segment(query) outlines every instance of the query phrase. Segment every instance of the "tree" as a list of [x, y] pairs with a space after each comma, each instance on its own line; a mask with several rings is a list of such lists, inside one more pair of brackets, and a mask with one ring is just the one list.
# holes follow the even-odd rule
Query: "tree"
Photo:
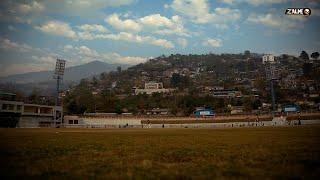
[[303, 60], [306, 60], [304, 61], [309, 60], [309, 56], [307, 52], [306, 51], [302, 51], [299, 57]]
[[311, 54], [311, 58], [315, 59], [316, 60], [317, 60], [319, 56], [319, 52], [314, 52]]
[[64, 102], [64, 107], [67, 114], [81, 114], [85, 112], [95, 112], [95, 104], [96, 102], [88, 85], [89, 85], [86, 80], [81, 80], [82, 83], [81, 83], [69, 92], [63, 100]]
[[29, 103], [40, 104], [41, 100], [40, 98], [41, 90], [38, 88], [33, 88], [32, 92], [28, 98], [28, 100], [31, 102]]
[[246, 97], [242, 99], [242, 101], [245, 111], [250, 112], [253, 108], [254, 103], [252, 98], [248, 97]]
[[94, 77], [93, 75], [92, 81], [92, 85], [95, 87], [99, 86], [98, 85], [98, 80], [95, 75]]
[[288, 59], [289, 57], [289, 55], [287, 54], [282, 54], [281, 57], [283, 59]]
[[305, 76], [309, 76], [312, 71], [312, 63], [304, 63], [303, 66], [303, 73]]
[[87, 87], [89, 83], [88, 79], [87, 79], [84, 78], [80, 80], [79, 86], [83, 87]]
[[244, 51], [244, 54], [245, 58], [249, 58], [251, 55], [250, 51], [249, 50], [245, 50], [247, 51]]
[[255, 99], [252, 104], [252, 108], [255, 110], [260, 109], [258, 108], [262, 106], [262, 101], [261, 103], [260, 99]]
[[254, 82], [254, 87], [258, 89], [260, 91], [264, 91], [267, 86], [267, 81], [264, 79], [260, 77], [257, 77], [255, 81]]
[[121, 69], [122, 71], [121, 66], [118, 66], [117, 68], [117, 72], [120, 73], [121, 73]]
[[99, 77], [100, 80], [104, 80], [106, 77], [106, 73], [101, 73]]
[[185, 88], [189, 86], [189, 81], [188, 77], [182, 76], [180, 74], [174, 73], [172, 76], [170, 82], [171, 80], [171, 84], [173, 87], [177, 87], [181, 89]]

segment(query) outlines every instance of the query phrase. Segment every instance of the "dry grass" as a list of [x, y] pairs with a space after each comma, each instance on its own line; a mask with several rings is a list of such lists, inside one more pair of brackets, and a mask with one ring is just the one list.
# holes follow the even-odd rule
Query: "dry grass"
[[[302, 114], [300, 115], [300, 119], [305, 120], [319, 120], [320, 118], [320, 113], [312, 113], [308, 114]], [[299, 118], [299, 114], [292, 114], [294, 115], [289, 115], [287, 118], [287, 120], [298, 120]]]
[[98, 178], [102, 179], [109, 178], [162, 179], [167, 178], [171, 179], [200, 178], [204, 179], [221, 178], [265, 179], [300, 178], [310, 179], [320, 177], [320, 126], [303, 126], [301, 127], [277, 127], [225, 129], [98, 129], [0, 129], [0, 136], [1, 176], [7, 178], [44, 178], [63, 179], [75, 178], [79, 179]]

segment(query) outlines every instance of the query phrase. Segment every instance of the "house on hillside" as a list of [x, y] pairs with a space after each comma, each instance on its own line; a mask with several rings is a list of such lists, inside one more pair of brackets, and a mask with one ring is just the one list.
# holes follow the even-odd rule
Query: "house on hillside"
[[135, 93], [135, 95], [142, 94], [147, 94], [149, 95], [155, 93], [169, 93], [175, 90], [173, 89], [167, 89], [163, 87], [163, 83], [161, 81], [160, 83], [156, 82], [147, 82], [149, 83], [145, 83], [145, 85], [144, 89], [140, 89], [138, 88], [134, 89]]
[[213, 97], [220, 98], [235, 98], [242, 97], [242, 95], [241, 91], [234, 90], [228, 89], [224, 89], [222, 90], [214, 90], [212, 94]]

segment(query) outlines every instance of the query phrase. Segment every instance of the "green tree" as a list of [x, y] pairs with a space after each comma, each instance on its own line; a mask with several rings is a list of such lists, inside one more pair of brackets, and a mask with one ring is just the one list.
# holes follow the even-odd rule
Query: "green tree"
[[189, 77], [181, 76], [180, 74], [174, 73], [171, 78], [170, 80], [171, 84], [173, 87], [177, 87], [181, 89], [186, 88], [191, 84], [189, 84], [190, 82], [188, 78]]
[[118, 66], [117, 68], [117, 72], [120, 73], [121, 73], [121, 69], [122, 71], [121, 66]]
[[249, 50], [245, 50], [247, 51], [244, 51], [244, 54], [245, 58], [249, 58], [251, 55], [250, 51]]
[[303, 65], [303, 73], [305, 76], [309, 76], [311, 74], [312, 70], [312, 63], [308, 62], [305, 62]]
[[249, 112], [250, 111], [254, 108], [252, 106], [253, 102], [251, 98], [244, 98], [243, 100], [243, 104], [245, 111]]
[[99, 86], [98, 85], [98, 79], [94, 76], [93, 75], [92, 81], [92, 85], [95, 87]]
[[311, 58], [315, 59], [316, 60], [317, 60], [319, 56], [319, 52], [314, 52], [311, 54]]
[[41, 103], [40, 94], [41, 93], [40, 89], [36, 88], [35, 87], [32, 91], [32, 92], [28, 98], [28, 100], [31, 102], [29, 103], [39, 104]]
[[302, 51], [300, 54], [300, 56], [299, 56], [301, 59], [306, 61], [309, 60], [309, 56], [307, 52], [306, 51]]
[[91, 91], [87, 83], [83, 80], [82, 82], [68, 93], [64, 99], [65, 112], [68, 114], [81, 114], [85, 112], [95, 112], [95, 107], [96, 103]]

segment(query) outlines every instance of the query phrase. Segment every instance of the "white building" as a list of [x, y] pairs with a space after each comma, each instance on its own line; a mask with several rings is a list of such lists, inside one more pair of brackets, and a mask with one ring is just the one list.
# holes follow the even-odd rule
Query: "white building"
[[143, 89], [139, 89], [137, 88], [135, 89], [135, 93], [136, 95], [141, 94], [147, 94], [149, 95], [155, 93], [168, 93], [174, 90], [172, 89], [167, 89], [163, 88], [163, 83], [151, 82], [147, 82], [149, 83], [145, 83], [145, 88]]
[[270, 63], [275, 63], [275, 57], [271, 54], [267, 54], [263, 56], [262, 59], [263, 64]]
[[147, 82], [149, 83], [145, 83], [145, 89], [163, 89], [163, 83], [151, 82]]

